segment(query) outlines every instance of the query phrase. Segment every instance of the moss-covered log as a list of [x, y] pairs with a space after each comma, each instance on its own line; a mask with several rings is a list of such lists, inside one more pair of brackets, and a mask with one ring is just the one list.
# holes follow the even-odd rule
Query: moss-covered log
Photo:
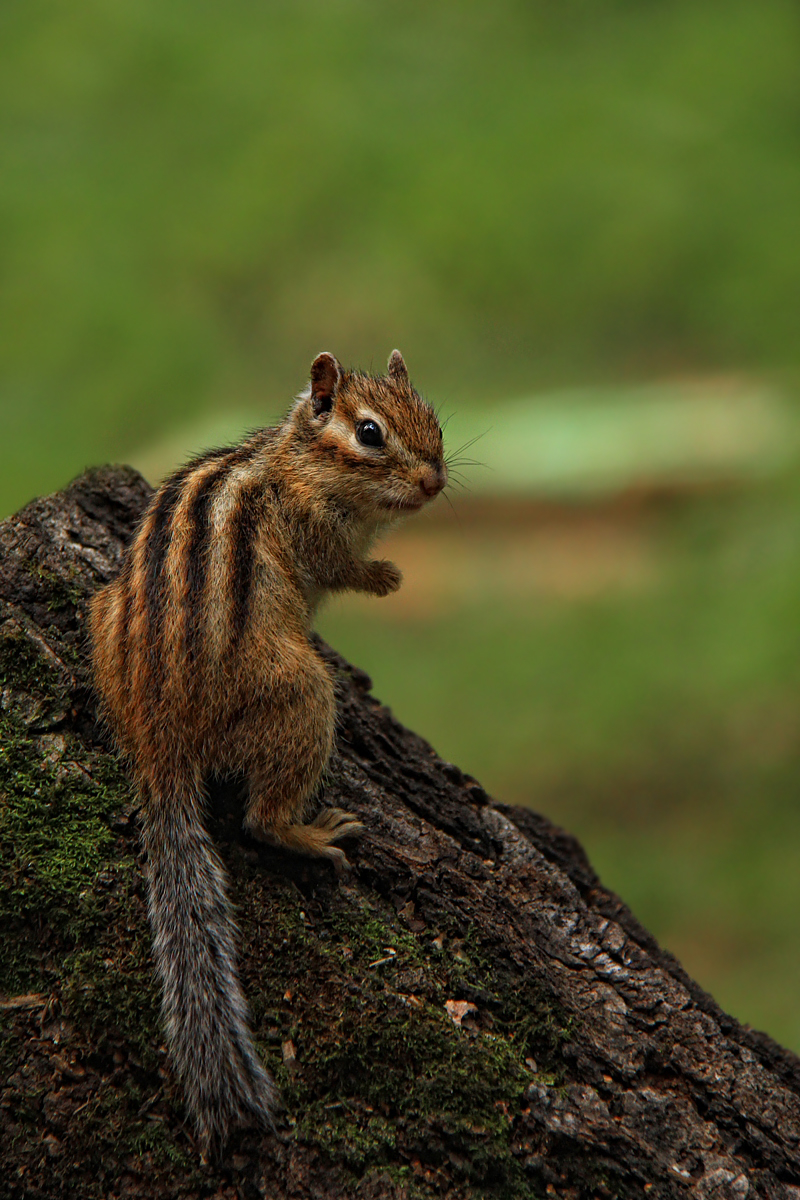
[[0, 526], [0, 588], [2, 920], [0, 983], [3, 992], [0, 1195], [35, 1197], [454, 1197], [671, 1197], [800, 1200], [800, 1060], [723, 1013], [596, 878], [577, 842], [539, 816], [492, 801], [480, 786], [402, 726], [369, 693], [369, 680], [320, 643], [339, 679], [340, 739], [324, 800], [356, 812], [369, 832], [351, 851], [354, 870], [340, 881], [328, 865], [278, 854], [248, 842], [239, 835], [240, 797], [230, 781], [212, 783], [210, 817], [226, 858], [241, 925], [241, 969], [260, 1049], [280, 1083], [286, 1110], [274, 1134], [238, 1133], [220, 1165], [201, 1166], [163, 1048], [143, 897], [135, 799], [95, 716], [87, 675], [84, 624], [88, 596], [113, 574], [150, 489], [126, 469], [106, 469], [77, 479], [65, 492], [35, 502]]

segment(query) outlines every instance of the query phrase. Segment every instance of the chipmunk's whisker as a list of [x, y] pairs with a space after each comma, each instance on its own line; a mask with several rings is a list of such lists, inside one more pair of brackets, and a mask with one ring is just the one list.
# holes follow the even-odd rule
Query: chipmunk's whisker
[[449, 469], [452, 467], [466, 466], [475, 467], [480, 467], [486, 469], [492, 469], [489, 465], [481, 461], [467, 458], [455, 458], [449, 459], [445, 458], [445, 464]]
[[447, 494], [447, 489], [445, 489], [443, 493], [444, 497], [447, 502], [457, 521], [463, 532], [463, 525], [460, 517], [457, 511], [450, 498]]
[[469, 439], [453, 451], [452, 450], [452, 455], [460, 455], [486, 436], [491, 430], [491, 426], [490, 428], [476, 435]]

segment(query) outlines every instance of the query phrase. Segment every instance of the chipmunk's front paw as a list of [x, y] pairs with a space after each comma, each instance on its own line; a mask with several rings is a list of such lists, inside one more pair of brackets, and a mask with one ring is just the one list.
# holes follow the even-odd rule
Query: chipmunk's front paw
[[377, 596], [382, 597], [397, 591], [402, 583], [402, 574], [395, 564], [387, 560], [373, 560], [366, 565], [366, 590]]

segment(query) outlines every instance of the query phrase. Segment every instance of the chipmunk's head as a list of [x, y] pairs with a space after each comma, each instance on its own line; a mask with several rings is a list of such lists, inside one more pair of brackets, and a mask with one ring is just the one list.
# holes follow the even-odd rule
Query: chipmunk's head
[[358, 372], [345, 372], [331, 353], [320, 353], [312, 364], [310, 385], [298, 400], [290, 418], [296, 437], [302, 442], [304, 459], [313, 463], [314, 476], [329, 496], [370, 520], [387, 521], [422, 508], [447, 485], [447, 469], [444, 462], [442, 432], [434, 410], [412, 387], [402, 355], [396, 349], [390, 357], [386, 376], [375, 377]]

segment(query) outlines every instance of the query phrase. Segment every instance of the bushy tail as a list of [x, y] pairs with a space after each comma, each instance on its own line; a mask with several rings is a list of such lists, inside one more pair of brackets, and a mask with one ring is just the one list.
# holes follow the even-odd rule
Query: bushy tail
[[148, 858], [148, 904], [157, 970], [162, 984], [162, 1007], [169, 1046], [205, 1156], [220, 1146], [233, 1124], [268, 1126], [279, 1101], [276, 1086], [257, 1055], [250, 1033], [247, 1006], [237, 977], [235, 939], [237, 931], [227, 893], [225, 872], [202, 821], [202, 802], [199, 789], [189, 788], [190, 797], [149, 795], [145, 806], [144, 840]]

